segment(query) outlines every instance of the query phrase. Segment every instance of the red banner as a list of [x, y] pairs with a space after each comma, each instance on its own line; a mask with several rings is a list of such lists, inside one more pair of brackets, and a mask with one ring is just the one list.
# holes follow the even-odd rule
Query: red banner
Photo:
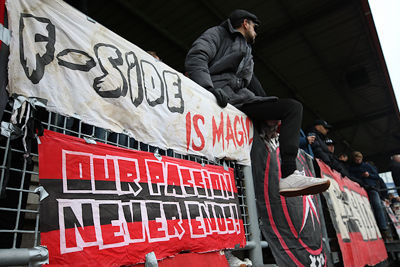
[[346, 177], [342, 178], [340, 174], [332, 169], [321, 161], [317, 159], [318, 164], [321, 170], [321, 176], [331, 178], [331, 185], [327, 192], [323, 193], [329, 208], [332, 221], [336, 231], [339, 244], [343, 258], [344, 266], [373, 266], [387, 259], [387, 252], [372, 211], [366, 191], [356, 183]]
[[146, 253], [154, 252], [158, 260], [183, 251], [204, 252], [245, 245], [244, 229], [240, 214], [233, 170], [211, 165], [205, 165], [185, 160], [168, 157], [157, 158], [151, 153], [123, 149], [104, 144], [89, 144], [81, 139], [52, 132], [46, 130], [44, 136], [40, 137], [39, 154], [39, 176], [41, 184], [50, 195], [41, 202], [40, 223], [42, 244], [48, 247], [51, 266], [67, 265], [72, 266], [119, 266], [144, 262]]

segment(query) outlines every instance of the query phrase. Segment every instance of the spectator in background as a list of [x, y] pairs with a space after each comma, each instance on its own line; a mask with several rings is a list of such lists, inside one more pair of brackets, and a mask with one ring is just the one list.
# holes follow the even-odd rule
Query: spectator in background
[[322, 120], [316, 120], [313, 125], [313, 128], [309, 131], [308, 135], [313, 134], [311, 133], [315, 134], [315, 138], [313, 143], [311, 145], [312, 150], [315, 158], [319, 158], [320, 159], [325, 163], [330, 166], [331, 164], [331, 159], [330, 154], [331, 154], [325, 142], [327, 133], [331, 127], [326, 121]]
[[[398, 154], [396, 154], [391, 157], [391, 159], [390, 168], [392, 177], [395, 185], [397, 187], [400, 187], [400, 155]], [[398, 188], [397, 191], [397, 192], [400, 197], [400, 188]]]
[[155, 51], [145, 51], [156, 59], [156, 60], [161, 61], [162, 61], [159, 57]]
[[335, 147], [335, 143], [331, 138], [330, 140], [329, 138], [325, 140], [325, 144], [327, 145], [329, 152], [328, 154], [329, 158], [329, 163], [328, 165], [333, 169], [339, 172], [342, 176], [343, 177], [347, 177], [353, 180], [355, 180], [350, 177], [350, 174], [339, 159], [334, 155]]
[[303, 149], [303, 150], [313, 158], [314, 156], [311, 146], [311, 145], [315, 140], [316, 137], [315, 133], [311, 132], [310, 132], [307, 136], [301, 128], [300, 130], [300, 135], [299, 148]]
[[371, 206], [373, 210], [376, 221], [384, 239], [391, 239], [391, 235], [388, 226], [387, 219], [384, 212], [384, 208], [381, 201], [381, 195], [379, 194], [379, 190], [381, 187], [381, 179], [376, 171], [376, 169], [369, 164], [363, 161], [363, 157], [362, 152], [354, 151], [352, 155], [352, 163], [350, 166], [350, 174], [359, 180], [360, 180], [362, 186], [367, 192]]
[[340, 153], [338, 157], [339, 160], [344, 163], [348, 163], [348, 155], [344, 153]]
[[381, 199], [387, 199], [388, 197], [388, 192], [387, 187], [382, 177], [379, 176], [379, 172], [378, 169], [373, 161], [366, 161], [366, 163], [370, 165], [374, 170], [376, 174], [377, 174], [379, 178], [378, 181], [378, 191], [381, 197]]
[[342, 154], [341, 152], [338, 156], [338, 159], [347, 170], [349, 170], [349, 166], [348, 155], [342, 152]]
[[331, 154], [334, 154], [335, 146], [334, 147], [335, 143], [332, 139], [327, 138], [326, 140], [325, 138], [325, 144], [327, 145], [328, 149]]

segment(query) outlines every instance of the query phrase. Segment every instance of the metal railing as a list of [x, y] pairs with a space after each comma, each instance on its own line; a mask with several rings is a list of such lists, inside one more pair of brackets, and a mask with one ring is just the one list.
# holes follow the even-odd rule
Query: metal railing
[[[48, 253], [46, 248], [40, 246], [40, 239], [39, 224], [41, 188], [39, 185], [38, 172], [37, 140], [32, 138], [31, 151], [29, 158], [25, 151], [21, 136], [17, 138], [13, 135], [7, 137], [2, 135], [0, 141], [0, 223], [0, 265], [21, 265], [40, 266], [48, 261]], [[235, 179], [237, 187], [241, 214], [244, 226], [247, 245], [245, 249], [248, 249], [254, 266], [259, 266], [263, 264], [261, 247], [266, 247], [268, 243], [260, 241], [260, 233], [255, 202], [254, 188], [251, 171], [251, 167], [243, 167], [231, 161], [219, 161], [213, 162], [202, 157], [176, 153], [172, 150], [163, 150], [137, 141], [124, 134], [113, 133], [98, 127], [86, 124], [77, 119], [65, 117], [54, 113], [48, 112], [42, 108], [37, 107], [36, 113], [43, 127], [50, 130], [82, 138], [90, 138], [97, 141], [125, 148], [151, 152], [201, 163], [228, 166], [235, 169]], [[8, 123], [11, 117], [11, 111], [6, 111], [2, 121]], [[1, 128], [6, 128], [8, 124], [4, 124]], [[24, 117], [20, 121], [26, 121]], [[236, 175], [240, 173], [244, 175]]]

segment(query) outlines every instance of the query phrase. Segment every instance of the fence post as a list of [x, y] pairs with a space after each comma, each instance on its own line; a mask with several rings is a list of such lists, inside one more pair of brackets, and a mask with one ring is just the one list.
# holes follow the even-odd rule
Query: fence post
[[263, 260], [261, 243], [260, 236], [260, 231], [259, 227], [257, 210], [256, 205], [255, 193], [252, 172], [251, 166], [244, 166], [243, 169], [245, 184], [245, 188], [246, 202], [248, 210], [249, 220], [249, 228], [250, 234], [249, 238], [251, 242], [255, 246], [250, 249], [250, 258], [252, 262], [254, 267], [263, 266]]
[[21, 265], [39, 266], [42, 264], [48, 263], [48, 252], [47, 248], [40, 246], [32, 248], [20, 248], [4, 249], [0, 249], [0, 266]]

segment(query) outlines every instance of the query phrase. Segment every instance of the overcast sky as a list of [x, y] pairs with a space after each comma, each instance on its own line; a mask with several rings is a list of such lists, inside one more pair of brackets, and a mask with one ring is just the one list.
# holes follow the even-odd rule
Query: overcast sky
[[369, 4], [370, 6], [380, 42], [384, 55], [394, 91], [396, 95], [398, 106], [400, 106], [400, 26], [400, 0], [369, 0]]

